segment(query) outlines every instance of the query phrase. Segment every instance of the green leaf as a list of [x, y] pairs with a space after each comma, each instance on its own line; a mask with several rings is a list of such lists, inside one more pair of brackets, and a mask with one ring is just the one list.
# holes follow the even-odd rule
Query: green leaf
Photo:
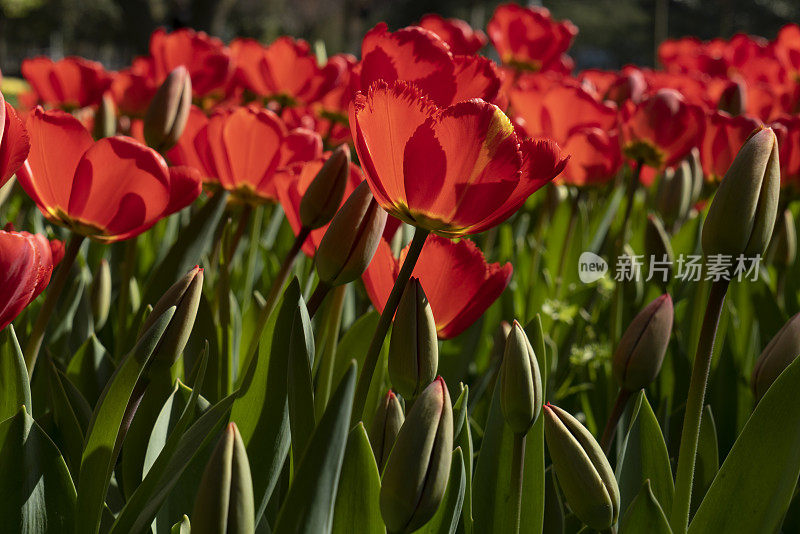
[[26, 406], [28, 410], [32, 410], [31, 393], [27, 370], [21, 348], [16, 337], [13, 325], [10, 324], [0, 332], [0, 422], [12, 417], [19, 411], [20, 406]]
[[367, 534], [383, 534], [385, 530], [379, 507], [379, 498], [381, 481], [377, 465], [363, 423], [359, 422], [349, 434], [340, 476], [334, 509], [332, 534], [349, 534], [356, 532]]
[[639, 494], [643, 483], [649, 478], [653, 493], [663, 509], [671, 510], [674, 490], [674, 485], [668, 451], [657, 420], [642, 389], [633, 399], [630, 405], [630, 421], [618, 460], [616, 475], [619, 485], [621, 500], [620, 510], [626, 510], [635, 497]]
[[127, 407], [135, 386], [175, 311], [175, 307], [171, 307], [158, 318], [116, 370], [100, 397], [87, 433], [80, 469], [76, 515], [76, 534], [94, 534], [98, 532], [104, 501], [114, 466], [122, 443], [118, 439]]
[[67, 365], [66, 376], [78, 389], [91, 406], [95, 406], [104, 388], [114, 371], [114, 365], [109, 354], [93, 333], [77, 351]]
[[301, 297], [298, 301], [298, 305], [295, 311], [289, 336], [288, 399], [290, 428], [291, 432], [292, 452], [295, 457], [301, 457], [315, 428], [315, 417], [313, 387], [311, 370], [315, 351], [313, 333], [310, 320], [305, 302]]
[[462, 511], [464, 529], [467, 534], [471, 534], [473, 527], [472, 504], [472, 483], [473, 467], [472, 463], [473, 453], [473, 447], [468, 407], [469, 407], [469, 387], [464, 385], [461, 393], [454, 404], [453, 410], [454, 414], [454, 447], [460, 447], [463, 453], [466, 479], [465, 493]]
[[190, 534], [191, 532], [190, 521], [188, 517], [184, 515], [181, 521], [173, 526], [170, 534]]
[[0, 511], [1, 525], [4, 532], [23, 534], [71, 534], [75, 518], [76, 493], [67, 466], [56, 446], [33, 419], [27, 413], [24, 408], [20, 408], [15, 416], [0, 423]]
[[346, 447], [356, 379], [356, 364], [352, 362], [350, 368], [332, 396], [324, 413], [299, 464], [285, 500], [279, 513], [275, 528], [276, 534], [290, 533], [325, 534], [331, 533], [335, 500]]
[[459, 522], [466, 489], [466, 475], [462, 450], [458, 446], [452, 453], [453, 458], [445, 493], [437, 511], [430, 521], [416, 532], [422, 534], [455, 534]]
[[756, 407], [716, 476], [689, 527], [689, 534], [711, 534], [719, 532], [730, 534], [776, 531], [789, 505], [800, 474], [800, 405], [797, 401], [797, 392], [800, 387], [800, 359], [796, 359], [773, 384]]
[[58, 372], [49, 355], [43, 363], [45, 367], [47, 376], [54, 421], [63, 442], [63, 452], [71, 473], [77, 475], [79, 471], [83, 447], [85, 427], [83, 428], [72, 406]]
[[702, 415], [701, 421], [692, 492], [692, 512], [696, 511], [713, 481], [719, 469], [719, 459], [718, 444], [715, 424], [710, 405], [706, 405]]
[[565, 523], [563, 504], [557, 486], [555, 479], [555, 473], [550, 465], [547, 469], [545, 475], [545, 505], [543, 527], [543, 532], [547, 534], [563, 534], [564, 530], [564, 521]]
[[247, 450], [254, 484], [254, 495], [257, 509], [255, 522], [259, 522], [279, 477], [290, 447], [290, 436], [287, 381], [288, 371], [289, 335], [273, 335], [273, 332], [285, 333], [291, 331], [295, 313], [301, 298], [299, 283], [295, 277], [290, 283], [284, 293], [283, 299], [277, 311], [271, 315], [263, 332], [257, 357], [253, 360], [241, 387], [241, 393], [234, 403], [230, 420], [236, 422]]
[[620, 534], [638, 534], [642, 533], [655, 534], [673, 534], [668, 521], [661, 507], [655, 497], [651, 489], [649, 480], [646, 480], [637, 496], [633, 500], [631, 504], [620, 523]]

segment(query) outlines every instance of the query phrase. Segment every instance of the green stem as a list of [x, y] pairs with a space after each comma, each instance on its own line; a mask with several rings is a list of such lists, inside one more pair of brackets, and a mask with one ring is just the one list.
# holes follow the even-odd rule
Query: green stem
[[[307, 308], [310, 318], [314, 317], [319, 309], [325, 298], [331, 290], [332, 286], [320, 280], [317, 286], [311, 296], [308, 302]], [[336, 286], [340, 288], [345, 286]]]
[[360, 373], [355, 394], [351, 423], [354, 424], [362, 418], [371, 382], [385, 338], [404, 290], [418, 259], [430, 231], [417, 227], [405, 259], [379, 319]]
[[228, 262], [232, 261], [234, 255], [249, 223], [253, 209], [252, 205], [246, 204], [240, 214], [236, 231], [233, 237], [227, 254]]
[[526, 438], [526, 434], [514, 434], [514, 438], [511, 469], [510, 496], [510, 501], [514, 507], [513, 509], [511, 534], [518, 534], [520, 529], [524, 465]]
[[579, 216], [579, 208], [582, 197], [582, 190], [579, 190], [570, 207], [570, 218], [566, 234], [563, 242], [556, 280], [556, 294], [559, 294], [562, 283], [563, 274], [567, 258], [569, 254]]
[[66, 247], [65, 254], [48, 286], [46, 296], [38, 315], [32, 331], [25, 345], [24, 356], [29, 377], [31, 377], [47, 327], [59, 297], [65, 285], [70, 270], [76, 259], [81, 245], [85, 237], [78, 234], [72, 234]]
[[635, 200], [635, 196], [640, 182], [642, 163], [638, 161], [633, 172], [632, 177], [628, 184], [627, 191], [627, 203], [618, 245], [618, 251], [621, 252], [629, 236], [627, 236], [630, 223], [630, 218]]
[[685, 412], [679, 452], [675, 486], [675, 493], [670, 520], [672, 529], [675, 534], [684, 534], [687, 530], [689, 519], [691, 496], [700, 425], [706, 387], [709, 375], [716, 333], [729, 282], [725, 280], [713, 282], [708, 301], [693, 365]]
[[337, 347], [347, 285], [341, 285], [334, 288], [331, 301], [324, 314], [323, 327], [325, 332], [324, 343], [321, 353], [321, 359], [318, 377], [318, 388], [314, 398], [315, 404], [315, 413], [319, 420], [326, 407], [332, 386], [333, 372], [335, 365]]
[[610, 414], [601, 439], [601, 446], [606, 455], [608, 454], [613, 437], [620, 418], [625, 409], [632, 392], [627, 389], [621, 388], [616, 399], [614, 406]]
[[117, 324], [118, 330], [116, 338], [121, 341], [115, 344], [115, 353], [117, 361], [122, 352], [122, 340], [126, 339], [129, 327], [128, 322], [128, 318], [131, 314], [130, 305], [130, 283], [135, 271], [134, 266], [136, 261], [138, 236], [127, 240], [124, 244], [124, 256], [121, 268]]
[[218, 367], [218, 382], [220, 398], [226, 396], [230, 393], [232, 385], [231, 375], [232, 361], [232, 346], [230, 332], [231, 317], [230, 302], [230, 265], [227, 258], [223, 258], [219, 271], [219, 277], [217, 282], [218, 316], [221, 336], [220, 341], [220, 349]]

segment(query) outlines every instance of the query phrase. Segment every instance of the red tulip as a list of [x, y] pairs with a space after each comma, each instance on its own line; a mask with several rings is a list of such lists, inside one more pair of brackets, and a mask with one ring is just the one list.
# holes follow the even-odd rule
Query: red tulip
[[698, 146], [702, 138], [705, 121], [703, 110], [697, 106], [686, 103], [680, 93], [671, 89], [661, 89], [653, 95], [646, 98], [638, 105], [628, 103], [623, 107], [621, 115], [622, 122], [621, 127], [624, 154], [633, 161], [638, 161], [657, 170], [675, 164], [685, 157], [693, 147]]
[[151, 34], [149, 59], [152, 65], [152, 73], [155, 85], [159, 86], [171, 71], [182, 65], [186, 67], [191, 77], [193, 93], [198, 96], [204, 96], [225, 86], [233, 72], [230, 52], [219, 39], [209, 36], [203, 32], [196, 32], [190, 29], [181, 29], [168, 33], [162, 27]]
[[28, 118], [27, 127], [32, 141], [30, 154], [27, 161], [17, 174], [21, 186], [51, 222], [69, 227], [75, 232], [101, 242], [112, 242], [131, 238], [147, 230], [162, 218], [185, 207], [197, 198], [201, 189], [199, 173], [186, 167], [169, 167], [158, 153], [127, 137], [103, 138], [95, 143], [87, 130], [72, 115], [58, 111], [44, 111], [38, 106]]
[[514, 4], [503, 4], [497, 8], [487, 26], [487, 32], [503, 63], [523, 71], [537, 71], [554, 70], [563, 72], [565, 60], [561, 57], [569, 48], [578, 30], [570, 21], [555, 22], [546, 8], [538, 7], [525, 7]]
[[322, 141], [316, 133], [306, 130], [287, 130], [283, 122], [271, 111], [253, 107], [240, 107], [235, 109], [219, 110], [211, 116], [206, 126], [195, 136], [195, 147], [204, 165], [205, 175], [216, 179], [222, 187], [234, 193], [240, 200], [253, 203], [278, 200], [274, 179], [276, 170], [288, 164], [299, 161], [307, 161], [320, 157], [322, 152]]
[[19, 116], [11, 105], [6, 101], [0, 92], [0, 188], [21, 167], [27, 157], [30, 146], [29, 136]]
[[778, 139], [779, 149], [779, 159], [781, 171], [781, 181], [782, 185], [791, 184], [796, 187], [800, 186], [800, 115], [793, 115], [780, 117], [776, 122], [771, 125]]
[[711, 181], [720, 181], [725, 174], [742, 146], [752, 133], [761, 126], [760, 122], [750, 117], [744, 116], [731, 117], [728, 113], [720, 111], [706, 113], [706, 121], [705, 131], [700, 148], [701, 163], [707, 179]]
[[446, 108], [439, 107], [414, 86], [403, 82], [391, 83], [375, 82], [366, 94], [358, 94], [351, 109], [350, 124], [357, 152], [371, 189], [378, 203], [392, 215], [410, 224], [424, 228], [443, 236], [452, 237], [481, 232], [502, 222], [515, 213], [529, 196], [560, 173], [567, 163], [554, 141], [526, 139], [520, 142], [509, 119], [495, 106], [479, 100], [461, 102]]
[[[509, 262], [502, 266], [498, 263], [488, 264], [479, 248], [471, 240], [463, 239], [456, 243], [437, 236], [430, 236], [424, 247], [412, 275], [418, 278], [431, 306], [439, 338], [444, 339], [455, 337], [475, 322], [500, 295], [508, 285], [513, 269]], [[382, 239], [375, 255], [362, 278], [371, 301], [377, 310], [382, 311], [409, 247], [401, 252], [399, 260], [393, 256], [388, 242]]]
[[100, 63], [77, 57], [68, 57], [55, 62], [45, 56], [24, 60], [21, 68], [23, 76], [28, 82], [37, 96], [38, 101], [49, 106], [60, 107], [68, 110], [100, 103], [103, 94], [110, 86], [112, 81], [111, 74], [106, 71]]
[[152, 72], [152, 63], [149, 58], [139, 57], [134, 59], [131, 67], [115, 73], [110, 88], [111, 93], [121, 115], [143, 118], [151, 101], [159, 87]]
[[452, 53], [459, 55], [471, 55], [476, 54], [479, 50], [485, 46], [488, 40], [483, 31], [474, 29], [466, 22], [460, 19], [446, 19], [437, 14], [426, 14], [420, 21], [419, 26], [434, 33], [445, 42], [448, 44]]
[[564, 171], [557, 179], [564, 183], [579, 186], [602, 183], [607, 182], [615, 177], [622, 164], [622, 158], [617, 131], [609, 131], [596, 127], [584, 127], [573, 132], [563, 145], [564, 152], [569, 154], [570, 158]]
[[209, 180], [211, 177], [207, 175], [203, 160], [198, 153], [195, 143], [198, 134], [205, 128], [208, 123], [208, 118], [204, 112], [196, 106], [191, 106], [186, 126], [176, 145], [167, 152], [166, 155], [171, 164], [191, 167], [197, 169], [201, 174], [204, 180]]
[[23, 309], [41, 293], [49, 283], [53, 268], [60, 258], [54, 259], [52, 247], [58, 247], [61, 243], [57, 241], [50, 242], [42, 235], [23, 232], [0, 230], [0, 330], [4, 329]]
[[787, 72], [787, 77], [796, 79], [800, 78], [800, 25], [796, 24], [788, 24], [781, 28], [775, 41], [775, 54]]

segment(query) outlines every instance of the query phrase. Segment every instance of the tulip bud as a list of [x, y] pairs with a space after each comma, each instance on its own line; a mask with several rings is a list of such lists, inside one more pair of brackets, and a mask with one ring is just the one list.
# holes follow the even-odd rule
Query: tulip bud
[[382, 471], [390, 452], [395, 443], [397, 435], [405, 419], [404, 413], [399, 401], [393, 392], [389, 390], [383, 399], [375, 414], [370, 428], [369, 437], [373, 452], [379, 471]]
[[791, 318], [771, 340], [767, 345], [757, 360], [753, 369], [751, 383], [754, 396], [757, 403], [785, 368], [789, 366], [800, 353], [800, 312]]
[[441, 503], [448, 480], [453, 446], [453, 418], [450, 397], [444, 380], [439, 376], [418, 397], [401, 428], [385, 466], [380, 493], [380, 506], [381, 514], [389, 532], [394, 533], [406, 533], [415, 531], [431, 519]]
[[609, 87], [604, 97], [605, 100], [610, 100], [621, 106], [627, 99], [635, 104], [641, 101], [647, 88], [647, 84], [641, 71], [637, 69], [632, 70], [622, 73]]
[[300, 203], [299, 213], [302, 226], [309, 229], [317, 229], [331, 221], [339, 207], [347, 184], [350, 170], [350, 148], [345, 144], [333, 151], [305, 192]]
[[717, 109], [728, 113], [732, 116], [736, 116], [744, 114], [746, 109], [746, 89], [743, 83], [736, 81], [730, 81], [721, 94], [718, 102]]
[[363, 181], [353, 192], [333, 218], [321, 241], [316, 254], [317, 269], [320, 281], [333, 286], [346, 284], [360, 277], [366, 269], [375, 253], [386, 223], [387, 214], [375, 201], [367, 183]]
[[647, 224], [645, 232], [645, 249], [648, 260], [651, 264], [651, 273], [653, 272], [652, 265], [655, 262], [661, 262], [657, 265], [663, 265], [667, 272], [665, 278], [662, 271], [654, 275], [659, 282], [666, 284], [672, 277], [672, 265], [674, 261], [674, 255], [668, 234], [667, 234], [661, 221], [657, 215], [650, 213], [647, 218]]
[[183, 132], [187, 123], [192, 101], [192, 92], [191, 79], [187, 70], [184, 66], [178, 66], [168, 75], [154, 96], [148, 107], [144, 121], [144, 135], [147, 145], [160, 152], [165, 152], [176, 144]]
[[789, 267], [794, 263], [796, 255], [797, 241], [795, 225], [791, 212], [788, 209], [783, 212], [781, 217], [778, 219], [770, 245], [772, 261], [775, 266], [785, 269]]
[[669, 294], [664, 294], [650, 303], [636, 315], [622, 336], [613, 357], [612, 366], [614, 376], [621, 388], [630, 391], [636, 391], [649, 385], [656, 377], [661, 367], [671, 334], [673, 319], [673, 304]]
[[702, 231], [702, 247], [706, 256], [717, 254], [726, 255], [734, 259], [741, 255], [748, 257], [763, 254], [771, 236], [776, 219], [780, 184], [780, 175], [777, 138], [771, 128], [762, 128], [751, 136], [743, 145], [721, 182], [710, 207]]
[[664, 173], [659, 183], [656, 195], [656, 207], [664, 222], [670, 227], [687, 216], [692, 204], [692, 193], [693, 183], [692, 170], [688, 160], [684, 160], [677, 167], [668, 169]]
[[541, 378], [539, 365], [529, 340], [520, 324], [515, 320], [506, 341], [504, 355], [500, 370], [500, 382], [501, 392], [500, 399], [502, 412], [506, 422], [513, 432], [517, 434], [526, 434], [535, 421], [540, 412], [543, 400]]
[[90, 301], [94, 323], [94, 330], [97, 331], [101, 330], [107, 320], [111, 304], [111, 275], [109, 266], [106, 259], [102, 259], [93, 277], [91, 286], [90, 297]]
[[606, 457], [596, 440], [583, 425], [567, 412], [555, 406], [548, 404], [544, 406], [546, 441], [559, 484], [571, 509], [580, 520], [591, 528], [601, 531], [611, 527], [618, 519], [620, 503], [620, 497], [617, 481]]
[[105, 92], [102, 97], [100, 104], [94, 116], [93, 135], [95, 139], [99, 139], [116, 135], [117, 131], [117, 115], [116, 106], [110, 92]]
[[690, 203], [693, 205], [700, 199], [705, 182], [704, 174], [700, 157], [699, 149], [695, 146], [690, 152], [690, 154], [684, 159], [689, 165], [691, 171], [692, 183], [692, 191]]
[[176, 307], [175, 313], [153, 354], [151, 360], [154, 366], [169, 368], [173, 365], [184, 349], [192, 330], [199, 305], [202, 292], [203, 276], [203, 269], [196, 265], [192, 270], [168, 289], [156, 304], [141, 328], [141, 332], [146, 332], [154, 321], [162, 314], [164, 310], [172, 306]]
[[204, 471], [191, 515], [192, 525], [191, 530], [193, 534], [250, 534], [255, 532], [255, 510], [251, 474], [246, 450], [236, 424], [231, 422], [227, 427], [208, 462]]
[[394, 389], [407, 399], [413, 399], [435, 379], [438, 366], [438, 343], [436, 326], [430, 305], [418, 278], [412, 277], [406, 286], [399, 303], [393, 324], [388, 356], [388, 366], [389, 376]]

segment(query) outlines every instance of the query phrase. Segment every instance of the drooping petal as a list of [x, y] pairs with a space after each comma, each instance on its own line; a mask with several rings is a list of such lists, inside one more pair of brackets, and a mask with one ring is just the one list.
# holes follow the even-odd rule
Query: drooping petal
[[168, 215], [176, 212], [186, 207], [196, 200], [202, 191], [202, 181], [200, 171], [192, 167], [185, 166], [169, 167], [170, 187], [170, 193], [169, 202], [163, 214]]
[[30, 141], [28, 133], [21, 119], [11, 105], [4, 101], [2, 94], [0, 92], [0, 187], [25, 163], [30, 147]]

